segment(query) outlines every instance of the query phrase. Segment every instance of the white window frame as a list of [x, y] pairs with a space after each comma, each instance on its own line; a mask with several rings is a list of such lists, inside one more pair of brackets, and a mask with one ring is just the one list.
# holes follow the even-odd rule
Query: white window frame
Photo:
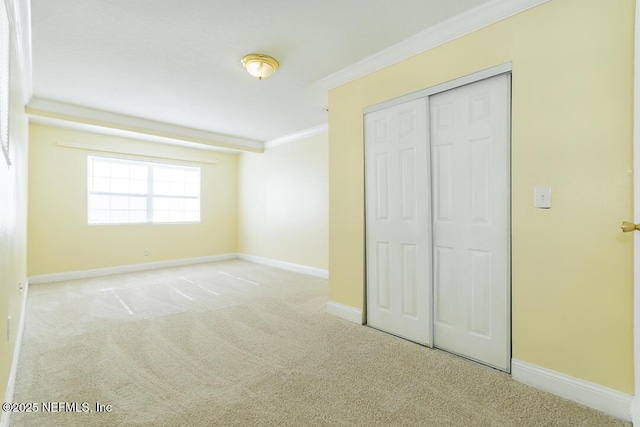
[[[158, 224], [197, 224], [201, 222], [201, 213], [202, 209], [201, 204], [201, 166], [172, 163], [149, 161], [143, 160], [95, 155], [87, 155], [87, 223], [90, 225], [113, 225]], [[93, 160], [95, 159], [113, 164], [118, 163], [145, 167], [147, 171], [146, 186], [146, 193], [103, 191], [92, 190], [94, 177], [93, 168]], [[104, 196], [111, 196], [138, 197], [146, 199], [146, 221], [132, 221], [130, 216], [128, 221], [96, 220], [92, 220], [91, 195]], [[154, 194], [154, 176], [157, 170], [167, 168], [187, 171], [192, 172], [197, 171], [198, 179], [197, 185], [198, 187], [197, 196], [191, 195]], [[163, 220], [154, 221], [154, 204], [159, 198], [190, 200], [197, 200], [198, 204], [198, 216], [197, 220], [183, 220], [179, 221]], [[109, 207], [109, 212], [116, 210]], [[115, 179], [110, 176], [109, 179]], [[129, 211], [133, 210], [129, 207]]]

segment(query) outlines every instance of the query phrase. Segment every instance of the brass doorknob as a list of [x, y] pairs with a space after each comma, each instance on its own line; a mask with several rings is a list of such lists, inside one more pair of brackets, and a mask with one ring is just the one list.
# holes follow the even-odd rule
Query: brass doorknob
[[635, 224], [627, 221], [623, 221], [621, 227], [622, 232], [631, 232], [636, 230], [640, 230], [640, 224]]

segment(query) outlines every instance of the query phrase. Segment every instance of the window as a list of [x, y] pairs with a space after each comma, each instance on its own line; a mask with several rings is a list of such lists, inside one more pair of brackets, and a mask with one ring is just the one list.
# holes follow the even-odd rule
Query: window
[[162, 223], [191, 223], [200, 221], [200, 168], [196, 166], [188, 166], [127, 160], [102, 157], [88, 156], [88, 224]]

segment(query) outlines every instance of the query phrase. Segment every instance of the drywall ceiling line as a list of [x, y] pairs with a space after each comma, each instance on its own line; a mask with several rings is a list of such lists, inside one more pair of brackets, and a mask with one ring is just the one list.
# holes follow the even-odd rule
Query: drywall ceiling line
[[327, 123], [313, 127], [297, 132], [286, 135], [264, 142], [265, 149], [272, 148], [281, 145], [297, 141], [302, 139], [307, 138], [324, 133], [328, 132], [328, 124]]
[[182, 135], [188, 137], [228, 144], [238, 145], [256, 148], [262, 148], [262, 143], [254, 140], [211, 132], [152, 120], [129, 116], [122, 114], [51, 100], [34, 98], [27, 106], [27, 111], [32, 115], [44, 115], [50, 117], [56, 117], [72, 119], [76, 118], [85, 122], [89, 121], [97, 123], [110, 124], [132, 128], [138, 128], [168, 134]]
[[47, 117], [33, 116], [29, 116], [29, 123], [38, 124], [64, 129], [68, 129], [81, 132], [85, 132], [139, 141], [143, 141], [195, 149], [202, 151], [223, 152], [237, 154], [248, 150], [242, 150], [227, 148], [168, 138], [138, 133], [117, 129], [100, 127], [94, 125], [65, 121]]
[[264, 148], [263, 143], [256, 141], [194, 129], [144, 119], [136, 118], [104, 111], [47, 100], [34, 99], [26, 106], [25, 110], [30, 117], [41, 117], [93, 126], [110, 130], [124, 131], [147, 137], [150, 136], [163, 139], [166, 144], [174, 140], [243, 151], [263, 152]]
[[[133, 126], [123, 125], [118, 123], [108, 122], [67, 115], [48, 112], [27, 107], [26, 111], [29, 116], [40, 118], [49, 118], [58, 121], [90, 126], [99, 133], [104, 133], [112, 131], [118, 131], [127, 132], [133, 138], [147, 139], [144, 137], [149, 137], [164, 141], [157, 141], [169, 144], [173, 144], [174, 141], [180, 141], [189, 142], [201, 146], [216, 147], [232, 149], [243, 151], [262, 152], [264, 149], [237, 145], [191, 137], [180, 134], [171, 133]], [[194, 148], [199, 148], [195, 145]]]
[[61, 147], [108, 153], [124, 154], [136, 156], [165, 159], [211, 164], [218, 164], [218, 159], [212, 151], [207, 154], [201, 152], [196, 154], [192, 152], [171, 153], [151, 152], [146, 148], [133, 146], [129, 144], [119, 144], [114, 146], [113, 144], [103, 144], [92, 142], [84, 142], [60, 140], [56, 144]]
[[493, 0], [453, 17], [423, 31], [337, 72], [317, 81], [317, 85], [326, 90], [330, 90], [386, 67], [397, 63], [473, 32], [547, 2], [548, 0]]

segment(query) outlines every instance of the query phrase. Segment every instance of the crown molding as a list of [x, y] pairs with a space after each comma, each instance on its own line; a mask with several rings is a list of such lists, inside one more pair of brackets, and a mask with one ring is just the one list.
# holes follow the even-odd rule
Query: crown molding
[[317, 81], [317, 85], [326, 90], [330, 90], [374, 72], [446, 43], [505, 19], [545, 3], [550, 0], [492, 0], [477, 7], [437, 24], [394, 45], [339, 71]]
[[32, 99], [25, 108], [31, 122], [42, 123], [62, 127], [150, 141], [207, 150], [239, 152], [245, 151], [258, 152], [264, 152], [264, 146], [262, 142], [175, 125], [74, 105], [52, 100], [38, 99]]
[[313, 127], [297, 132], [286, 135], [270, 140], [264, 142], [264, 148], [267, 149], [277, 146], [297, 141], [306, 138], [328, 132], [328, 124], [324, 122], [324, 124]]
[[39, 124], [82, 132], [86, 132], [129, 139], [158, 143], [195, 149], [203, 151], [223, 152], [237, 154], [248, 150], [242, 150], [213, 146], [176, 139], [161, 137], [154, 135], [149, 135], [144, 133], [127, 131], [119, 129], [105, 127], [47, 117], [33, 116], [29, 116], [29, 123]]
[[199, 150], [195, 153], [191, 151], [159, 150], [160, 151], [151, 150], [147, 147], [142, 147], [129, 141], [110, 141], [107, 143], [84, 140], [81, 138], [77, 140], [66, 140], [62, 139], [57, 141], [56, 146], [61, 147], [84, 150], [95, 151], [102, 153], [111, 153], [131, 155], [138, 157], [146, 157], [154, 159], [162, 159], [177, 160], [195, 163], [199, 163], [216, 165], [218, 162], [217, 151], [212, 150], [210, 151]]

